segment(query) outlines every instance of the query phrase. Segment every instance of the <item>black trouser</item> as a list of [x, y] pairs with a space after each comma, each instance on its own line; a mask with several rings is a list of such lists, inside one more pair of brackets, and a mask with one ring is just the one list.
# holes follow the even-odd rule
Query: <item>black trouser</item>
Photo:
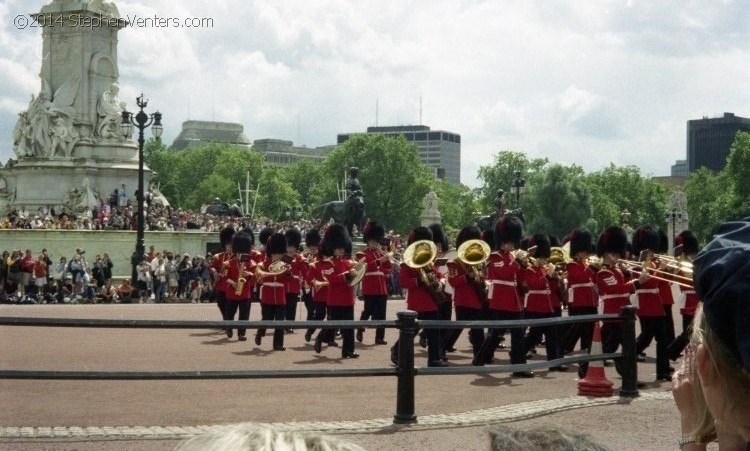
[[673, 340], [668, 347], [668, 355], [670, 359], [675, 360], [678, 358], [689, 342], [692, 334], [692, 324], [694, 317], [693, 315], [682, 315], [682, 333]]
[[303, 292], [302, 299], [304, 303], [307, 313], [306, 320], [309, 321], [314, 319], [314, 309], [315, 309], [314, 305], [312, 291]]
[[[487, 319], [483, 309], [475, 309], [466, 307], [456, 306], [456, 321], [479, 321]], [[476, 357], [485, 339], [484, 328], [472, 328], [469, 332], [469, 340], [472, 346], [474, 356]], [[443, 348], [446, 349], [453, 346], [460, 335], [463, 329], [452, 329], [453, 334], [448, 338], [455, 339], [452, 343], [448, 342], [443, 344]]]
[[[360, 320], [385, 320], [386, 316], [387, 302], [387, 295], [364, 295], [364, 309], [360, 316]], [[375, 337], [376, 341], [384, 340], [385, 332], [384, 328], [381, 327], [376, 329]]]
[[[567, 353], [574, 352], [577, 341], [580, 339], [582, 350], [590, 350], [593, 336], [594, 325], [592, 321], [585, 323], [571, 323], [564, 341], [563, 351]], [[569, 316], [596, 315], [598, 311], [597, 307], [590, 306], [588, 307], [579, 307], [569, 306]]]
[[285, 319], [293, 322], [296, 318], [297, 306], [299, 301], [300, 295], [299, 293], [286, 293]]
[[667, 342], [670, 343], [675, 340], [676, 336], [675, 332], [673, 315], [672, 310], [672, 305], [663, 304], [665, 315], [665, 322], [666, 334]]
[[[237, 301], [227, 300], [223, 312], [223, 319], [227, 321], [233, 321], [236, 313], [239, 309], [239, 315], [238, 320], [249, 320], [250, 314], [250, 301], [248, 300]], [[246, 332], [246, 328], [237, 328], [238, 336], [245, 336]]]
[[669, 376], [669, 361], [667, 353], [667, 349], [669, 344], [667, 341], [666, 332], [665, 317], [640, 317], [640, 323], [642, 331], [636, 341], [637, 349], [637, 353], [642, 353], [649, 345], [654, 338], [656, 341], [656, 357], [657, 377]]
[[[525, 337], [525, 332], [524, 328], [514, 328], [510, 329], [511, 341], [511, 347], [510, 356], [511, 364], [526, 364]], [[502, 329], [490, 329], [489, 333], [487, 334], [476, 358], [481, 363], [491, 363], [494, 358], [495, 351], [500, 341], [500, 336], [506, 331]], [[523, 312], [517, 312], [500, 311], [490, 309], [490, 312], [492, 320], [518, 320], [523, 319]]]
[[[434, 329], [428, 328], [423, 330], [426, 336], [428, 345], [427, 347], [428, 351], [428, 363], [440, 361], [440, 356], [441, 346], [439, 329]], [[440, 314], [436, 311], [434, 312], [417, 312], [417, 320], [438, 320]], [[398, 339], [391, 349], [391, 355], [398, 357], [399, 341]]]
[[[328, 319], [332, 321], [339, 320], [354, 320], [354, 307], [336, 306], [328, 306]], [[346, 328], [341, 330], [343, 340], [342, 351], [342, 355], [354, 353], [354, 328]], [[321, 331], [317, 339], [325, 343], [334, 340], [336, 328], [328, 328]]]
[[[279, 321], [283, 321], [285, 318], [285, 305], [261, 304], [261, 308], [262, 320], [266, 321], [270, 320]], [[278, 348], [283, 347], [284, 341], [284, 328], [274, 328], [273, 347]], [[262, 337], [265, 336], [266, 328], [259, 328], [256, 334]]]
[[216, 290], [215, 292], [216, 294], [216, 302], [222, 318], [227, 319], [225, 318], [225, 314], [226, 302], [227, 302], [225, 292]]
[[[312, 312], [313, 316], [309, 319], [320, 321], [325, 320], [327, 311], [327, 306], [325, 302], [313, 302], [313, 307]], [[308, 328], [308, 332], [311, 336], [315, 332], [316, 328]], [[308, 309], [308, 317], [310, 311]]]
[[[444, 354], [446, 349], [453, 348], [461, 333], [462, 329], [440, 329], [442, 354]], [[438, 320], [451, 321], [453, 317], [453, 304], [452, 295], [447, 294], [445, 295], [446, 301], [438, 304]]]
[[[528, 333], [525, 338], [525, 352], [527, 353], [535, 346], [541, 342], [542, 336], [544, 336], [547, 360], [554, 360], [560, 358], [561, 352], [558, 329], [556, 325], [549, 325], [547, 326], [535, 326], [530, 328]], [[534, 319], [553, 318], [555, 314], [552, 312], [548, 313], [534, 312], [527, 312], [523, 315], [525, 319]]]

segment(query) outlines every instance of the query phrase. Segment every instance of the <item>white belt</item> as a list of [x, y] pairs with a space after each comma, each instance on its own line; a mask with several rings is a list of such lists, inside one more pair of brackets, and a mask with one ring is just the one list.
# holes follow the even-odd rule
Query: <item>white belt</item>
[[367, 272], [363, 275], [366, 276], [385, 276], [385, 274], [383, 272], [379, 271], [376, 271], [372, 272]]
[[654, 289], [640, 289], [636, 290], [636, 294], [644, 294], [642, 293], [649, 294], [659, 294], [660, 292], [661, 291], [657, 288], [652, 288]]
[[263, 282], [262, 285], [262, 287], [282, 287], [286, 286], [282, 283], [278, 282]]
[[569, 289], [583, 287], [592, 287], [595, 285], [591, 282], [586, 282], [588, 283], [583, 283], [573, 284], [569, 286]]
[[526, 293], [529, 294], [543, 294], [550, 295], [551, 293], [551, 291], [547, 289], [543, 290], [530, 290]]
[[300, 280], [301, 280], [301, 276], [293, 275], [292, 277], [295, 279]]
[[517, 284], [515, 281], [497, 280], [492, 280], [488, 282], [493, 285], [497, 284], [501, 285], [512, 286], [514, 287], [518, 285]]
[[604, 295], [600, 296], [600, 297], [602, 301], [610, 299], [619, 298], [629, 298], [630, 294], [628, 293], [622, 293], [620, 294], [612, 294]]
[[681, 292], [686, 295], [691, 294], [696, 294], [695, 290], [685, 290]]

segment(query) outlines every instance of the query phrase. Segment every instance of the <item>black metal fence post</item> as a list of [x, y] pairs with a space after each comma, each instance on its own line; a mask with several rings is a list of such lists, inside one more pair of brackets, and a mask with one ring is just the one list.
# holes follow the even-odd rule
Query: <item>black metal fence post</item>
[[417, 312], [407, 310], [397, 313], [397, 324], [400, 332], [398, 343], [399, 346], [398, 353], [399, 362], [397, 370], [397, 410], [393, 420], [393, 424], [412, 424], [418, 422], [415, 413], [415, 381], [414, 354], [414, 340], [416, 333], [416, 322]]
[[620, 315], [623, 319], [622, 326], [622, 386], [620, 392], [620, 397], [638, 397], [639, 393], [637, 385], [637, 362], [635, 324], [637, 308], [634, 306], [626, 306], [622, 308]]

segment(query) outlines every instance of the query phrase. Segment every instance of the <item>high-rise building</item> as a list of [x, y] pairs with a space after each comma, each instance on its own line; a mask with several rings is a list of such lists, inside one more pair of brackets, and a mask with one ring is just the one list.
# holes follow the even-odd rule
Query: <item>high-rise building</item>
[[723, 117], [715, 118], [704, 117], [697, 120], [688, 120], [687, 125], [687, 149], [688, 171], [692, 172], [704, 166], [713, 171], [717, 172], [724, 168], [733, 142], [738, 131], [750, 132], [750, 119], [736, 116], [732, 113], [724, 113]]
[[[429, 126], [422, 125], [367, 127], [366, 134], [381, 134], [391, 137], [403, 136], [407, 141], [417, 146], [420, 158], [423, 163], [434, 170], [435, 177], [456, 184], [460, 183], [461, 147], [461, 136], [455, 133], [441, 130], [431, 130]], [[337, 144], [342, 144], [358, 133], [346, 133], [337, 135]]]
[[676, 160], [674, 165], [671, 166], [671, 177], [680, 177], [688, 175], [687, 164], [687, 160]]

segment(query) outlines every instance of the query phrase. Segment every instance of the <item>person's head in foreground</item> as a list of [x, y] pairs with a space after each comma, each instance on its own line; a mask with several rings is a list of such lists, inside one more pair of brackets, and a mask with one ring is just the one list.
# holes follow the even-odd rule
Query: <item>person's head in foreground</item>
[[489, 430], [492, 451], [509, 451], [530, 450], [541, 451], [546, 450], [553, 451], [609, 451], [609, 449], [593, 442], [585, 435], [571, 433], [550, 427], [524, 430], [511, 428], [506, 426], [496, 426]]
[[[696, 292], [703, 303], [702, 310], [698, 312], [694, 320], [690, 347], [686, 350], [685, 363], [680, 371], [676, 372], [673, 382], [676, 403], [681, 415], [682, 427], [685, 439], [704, 444], [718, 437], [721, 449], [746, 449], [750, 443], [750, 217], [739, 221], [725, 223], [717, 231], [712, 241], [699, 253], [694, 261], [694, 279]], [[691, 397], [681, 391], [685, 386], [693, 388]]]
[[187, 440], [177, 447], [175, 451], [305, 451], [309, 450], [316, 451], [366, 451], [361, 446], [341, 440], [316, 434], [291, 431], [283, 431], [258, 425], [240, 425], [220, 431], [210, 431]]

